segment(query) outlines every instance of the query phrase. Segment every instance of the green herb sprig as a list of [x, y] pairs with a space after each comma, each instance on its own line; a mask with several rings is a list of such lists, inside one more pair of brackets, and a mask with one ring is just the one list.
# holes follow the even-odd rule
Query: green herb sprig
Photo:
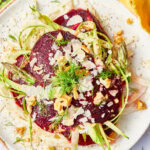
[[12, 144], [15, 144], [19, 142], [23, 142], [24, 140], [22, 138], [18, 137], [16, 137], [16, 141]]
[[14, 41], [17, 41], [17, 38], [14, 36], [10, 34], [9, 37], [11, 39]]
[[[68, 111], [68, 109], [66, 109], [63, 115], [59, 115], [57, 120], [53, 122], [52, 127], [51, 125], [51, 129], [57, 129], [58, 126], [61, 122], [66, 115], [67, 117]], [[57, 117], [57, 116], [56, 115], [56, 117]]]
[[67, 71], [59, 70], [56, 72], [56, 76], [52, 78], [52, 86], [55, 87], [61, 87], [62, 92], [63, 94], [68, 93], [70, 93], [73, 89], [76, 84], [78, 84], [80, 76], [81, 77], [83, 77], [83, 74], [79, 74], [75, 73], [82, 67], [74, 64], [71, 64], [70, 67], [71, 68]]
[[108, 70], [104, 70], [98, 75], [96, 76], [99, 78], [106, 79], [112, 77], [113, 73], [113, 72]]

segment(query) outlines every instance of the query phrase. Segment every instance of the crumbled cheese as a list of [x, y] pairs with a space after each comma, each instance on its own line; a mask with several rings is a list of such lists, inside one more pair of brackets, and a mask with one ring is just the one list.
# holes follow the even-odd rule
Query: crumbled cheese
[[100, 81], [98, 80], [96, 80], [96, 84], [99, 85], [100, 85]]
[[36, 119], [37, 114], [34, 112], [32, 116], [32, 120], [35, 121]]
[[54, 101], [51, 101], [43, 100], [44, 104], [49, 105], [50, 105], [54, 103]]
[[76, 119], [77, 117], [78, 116], [85, 113], [84, 112], [84, 111], [82, 107], [81, 106], [75, 114], [74, 114], [73, 118]]
[[98, 72], [98, 71], [94, 69], [95, 70], [91, 71], [91, 73], [95, 78], [97, 76]]
[[49, 74], [45, 74], [47, 75], [44, 75], [43, 80], [45, 81], [49, 79], [50, 75]]
[[93, 80], [92, 76], [85, 76], [84, 78], [79, 80], [79, 91], [82, 92], [90, 91], [94, 88], [93, 83], [92, 85]]
[[64, 19], [66, 20], [69, 19], [68, 15], [64, 15]]
[[45, 90], [43, 87], [39, 86], [36, 87], [34, 86], [21, 85], [22, 92], [23, 90], [27, 95], [28, 96], [36, 96], [38, 100], [39, 99], [49, 99], [47, 91], [49, 90], [49, 86], [45, 87]]
[[112, 108], [111, 112], [113, 113], [114, 111]]
[[73, 119], [69, 119], [67, 120], [63, 119], [62, 124], [66, 126], [72, 126], [74, 124], [74, 120]]
[[71, 17], [67, 23], [67, 26], [71, 26], [82, 22], [83, 20], [81, 16], [80, 15], [76, 15], [72, 17]]
[[91, 118], [91, 122], [94, 123], [95, 123], [95, 118]]
[[81, 104], [84, 106], [88, 104], [88, 102], [86, 101], [80, 101], [80, 105]]
[[53, 57], [53, 53], [49, 53], [49, 57]]
[[[60, 48], [58, 46], [54, 41], [53, 44], [51, 48], [53, 50], [58, 50]], [[50, 54], [51, 54], [51, 53], [50, 52]]]
[[91, 112], [88, 110], [86, 110], [84, 114], [85, 117], [90, 118], [91, 118]]
[[109, 92], [111, 95], [115, 97], [117, 95], [118, 91], [119, 90], [110, 90]]
[[108, 79], [103, 80], [101, 77], [100, 82], [107, 88], [109, 88], [111, 84], [111, 80], [107, 78]]
[[82, 117], [79, 121], [83, 123], [85, 123], [89, 120], [85, 117], [83, 119]]
[[91, 91], [87, 92], [87, 97], [90, 97], [91, 96], [91, 92], [89, 92]]
[[55, 55], [53, 56], [55, 57], [51, 57], [49, 56], [50, 65], [56, 65], [57, 61], [62, 57], [63, 57], [63, 55], [61, 51], [57, 50]]
[[112, 54], [112, 50], [108, 50], [108, 54]]
[[33, 70], [36, 71], [41, 71], [43, 69], [43, 65], [42, 64], [38, 66], [34, 66]]
[[104, 64], [102, 60], [97, 56], [94, 58], [96, 66], [99, 66], [104, 67]]
[[80, 93], [78, 99], [81, 100], [86, 100], [86, 99], [83, 94], [84, 93]]
[[91, 70], [89, 69], [93, 69], [96, 68], [95, 64], [93, 62], [86, 60], [88, 61], [84, 61], [82, 64], [85, 68]]
[[33, 67], [37, 61], [37, 58], [35, 56], [30, 62], [30, 67], [33, 68]]
[[104, 118], [105, 117], [105, 113], [104, 112], [101, 116], [101, 118]]
[[97, 68], [97, 69], [100, 74], [103, 70], [104, 69], [100, 66], [98, 67]]
[[112, 101], [108, 103], [107, 106], [110, 107], [114, 104], [113, 103]]

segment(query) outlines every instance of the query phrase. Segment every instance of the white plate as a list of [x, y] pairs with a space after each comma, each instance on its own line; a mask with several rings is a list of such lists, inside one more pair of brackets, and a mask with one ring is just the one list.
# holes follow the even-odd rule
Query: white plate
[[[133, 49], [135, 53], [135, 55], [133, 58], [132, 62], [133, 68], [138, 72], [136, 73], [140, 74], [148, 80], [150, 80], [150, 70], [144, 68], [142, 64], [142, 60], [149, 60], [150, 58], [150, 37], [147, 33], [143, 31], [139, 24], [138, 19], [134, 16], [122, 5], [116, 0], [89, 0], [96, 9], [99, 14], [104, 28], [109, 35], [111, 37], [115, 31], [117, 31], [123, 29], [127, 42], [130, 42], [133, 38], [134, 37], [135, 42], [129, 45], [128, 47]], [[122, 117], [120, 124], [121, 129], [128, 135], [130, 139], [129, 140], [122, 138], [119, 139], [112, 147], [113, 150], [129, 150], [139, 139], [144, 133], [148, 126], [150, 122], [150, 109], [147, 109], [148, 110], [138, 112]], [[8, 32], [10, 28], [11, 28], [10, 32], [14, 34], [18, 31], [19, 33], [19, 29], [23, 22], [20, 17], [24, 12], [29, 10], [27, 1], [20, 0], [16, 0], [13, 5], [8, 8], [4, 13], [0, 15], [0, 24], [6, 25], [0, 27], [0, 37], [4, 35], [5, 37], [9, 34]], [[5, 139], [7, 143], [11, 150], [16, 149], [14, 144], [13, 146], [12, 142], [12, 140], [7, 140], [10, 138], [8, 133], [6, 135], [4, 131], [0, 129], [0, 136], [4, 139]], [[41, 8], [43, 8], [48, 11], [48, 7], [52, 7], [51, 5], [47, 5], [47, 0], [43, 1], [39, 0]], [[146, 101], [148, 108], [150, 107], [150, 103], [149, 101], [150, 95], [147, 93], [150, 93], [150, 89], [149, 88], [146, 94], [143, 99], [144, 100]], [[134, 22], [131, 26], [126, 23], [127, 18], [131, 18], [135, 21]], [[18, 22], [16, 25], [12, 25], [13, 23], [13, 18], [18, 18]], [[99, 149], [98, 147], [94, 150]], [[53, 7], [54, 9], [54, 5], [53, 3]]]

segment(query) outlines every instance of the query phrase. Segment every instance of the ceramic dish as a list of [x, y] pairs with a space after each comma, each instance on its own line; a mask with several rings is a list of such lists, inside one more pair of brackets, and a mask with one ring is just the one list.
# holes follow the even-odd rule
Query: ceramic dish
[[[90, 0], [91, 3], [96, 10], [100, 17], [101, 24], [106, 32], [110, 38], [113, 38], [114, 33], [118, 31], [123, 30], [126, 44], [128, 49], [133, 49], [134, 53], [132, 60], [132, 72], [136, 72], [140, 76], [142, 77], [142, 82], [141, 85], [147, 85], [147, 90], [145, 94], [140, 99], [146, 103], [148, 108], [150, 104], [149, 104], [148, 100], [149, 96], [149, 90], [148, 86], [149, 82], [149, 73], [150, 73], [148, 60], [150, 59], [149, 44], [150, 36], [142, 30], [138, 22], [137, 18], [133, 15], [117, 1], [111, 0], [106, 1], [102, 0]], [[149, 124], [150, 120], [148, 116], [150, 115], [150, 111], [148, 109], [141, 111], [135, 112], [131, 114], [126, 115], [124, 114], [119, 122], [119, 127], [129, 138], [129, 140], [123, 138], [119, 138], [112, 146], [112, 150], [127, 150], [131, 148], [143, 134], [147, 128]], [[8, 37], [8, 32], [12, 35], [18, 36], [20, 30], [23, 26], [28, 25], [33, 25], [28, 21], [31, 19], [36, 19], [29, 16], [27, 12], [31, 11], [28, 4], [32, 5], [31, 1], [25, 1], [17, 0], [2, 14], [0, 15], [1, 25], [0, 31], [1, 43], [2, 48], [6, 47], [9, 49], [8, 45], [5, 45], [3, 39]], [[19, 144], [13, 144], [15, 140], [16, 135], [15, 133], [11, 134], [10, 133], [11, 130], [15, 130], [14, 125], [10, 124], [13, 117], [14, 119], [14, 124], [18, 124], [18, 120], [22, 126], [25, 122], [14, 118], [15, 112], [17, 115], [19, 110], [19, 114], [20, 120], [23, 112], [14, 105], [16, 104], [12, 104], [9, 108], [14, 110], [13, 114], [8, 114], [4, 111], [0, 116], [4, 118], [2, 123], [2, 127], [0, 130], [0, 136], [5, 142], [9, 149], [13, 150], [14, 149], [23, 149], [23, 146]], [[37, 2], [42, 13], [50, 14], [51, 12], [55, 12], [51, 17], [56, 18], [55, 14], [59, 6], [59, 4], [55, 3], [50, 3], [48, 0], [44, 2], [40, 0]], [[75, 1], [76, 6], [80, 8], [86, 9], [85, 1], [79, 2]], [[129, 17], [133, 19], [133, 24], [131, 25], [127, 24], [126, 21]], [[3, 99], [0, 101], [1, 105], [0, 109], [2, 112], [4, 108], [3, 104], [4, 100]], [[88, 149], [99, 149], [99, 146], [88, 146]], [[70, 6], [68, 4], [65, 12], [63, 14], [70, 10]], [[83, 149], [87, 149], [87, 147], [79, 146], [78, 150]], [[65, 4], [67, 4], [65, 0], [61, 2]], [[39, 132], [39, 135], [42, 136], [42, 132]], [[45, 135], [49, 136], [46, 131]], [[62, 9], [58, 11], [63, 11], [63, 9]], [[8, 103], [4, 104], [7, 105]]]

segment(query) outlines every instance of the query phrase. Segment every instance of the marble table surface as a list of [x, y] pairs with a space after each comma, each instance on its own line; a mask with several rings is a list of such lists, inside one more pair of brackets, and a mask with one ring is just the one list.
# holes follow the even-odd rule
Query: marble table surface
[[143, 136], [135, 145], [131, 150], [150, 150], [150, 125], [149, 128], [145, 133]]

